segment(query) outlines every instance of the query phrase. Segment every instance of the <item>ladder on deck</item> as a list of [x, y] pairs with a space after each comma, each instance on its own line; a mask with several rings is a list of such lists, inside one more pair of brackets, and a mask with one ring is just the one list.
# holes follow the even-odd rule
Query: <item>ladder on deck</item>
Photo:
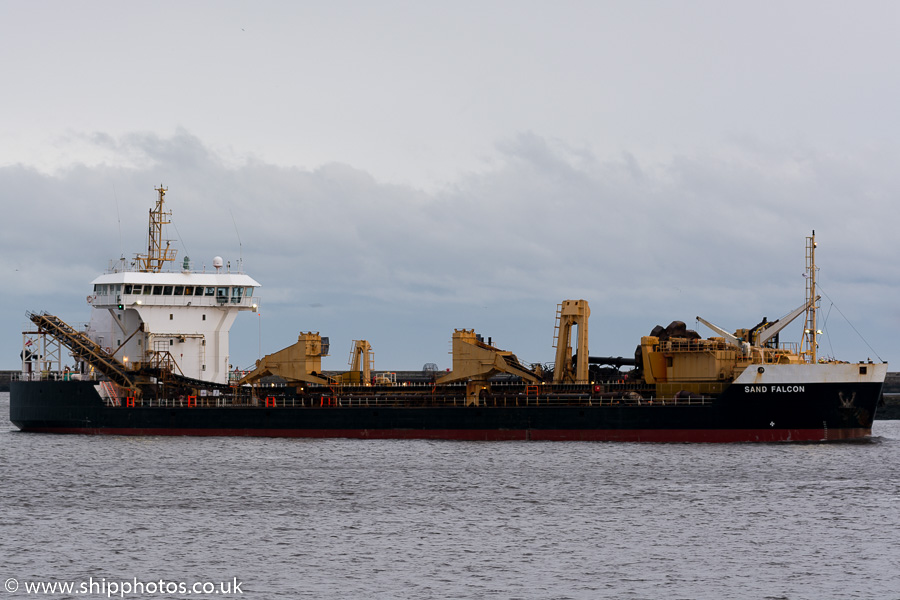
[[562, 309], [562, 303], [558, 303], [557, 306], [556, 312], [554, 329], [552, 343], [552, 348], [556, 349], [558, 345], [559, 341], [559, 334], [561, 321]]
[[100, 383], [101, 387], [104, 391], [109, 400], [109, 403], [117, 407], [121, 407], [121, 401], [118, 395], [118, 391], [116, 387], [112, 382], [108, 381], [101, 381]]

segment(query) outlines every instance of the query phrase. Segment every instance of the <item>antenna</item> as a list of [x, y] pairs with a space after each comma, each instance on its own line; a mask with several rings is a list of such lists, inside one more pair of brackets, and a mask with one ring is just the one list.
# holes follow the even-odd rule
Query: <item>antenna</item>
[[170, 224], [172, 224], [174, 228], [179, 239], [179, 241], [184, 248], [186, 254], [186, 258], [190, 256], [190, 253], [186, 246], [183, 239], [178, 230], [177, 225], [175, 225], [174, 221], [170, 221]]
[[230, 215], [231, 214], [239, 244], [239, 271], [243, 273], [242, 250], [242, 244], [238, 229], [235, 218], [234, 219], [233, 211], [229, 208]]
[[123, 243], [121, 223], [120, 214], [115, 184], [113, 182], [114, 199], [116, 208], [119, 237], [120, 245], [120, 255], [124, 257], [124, 248]]

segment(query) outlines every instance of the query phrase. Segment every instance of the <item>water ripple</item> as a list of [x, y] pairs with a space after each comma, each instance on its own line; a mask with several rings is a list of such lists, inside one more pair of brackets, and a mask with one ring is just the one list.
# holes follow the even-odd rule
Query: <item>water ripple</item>
[[897, 598], [900, 481], [894, 474], [900, 459], [900, 421], [876, 421], [876, 439], [866, 444], [759, 444], [709, 445], [659, 444], [308, 440], [32, 435], [14, 431], [6, 420], [8, 396], [0, 395], [0, 503], [2, 575], [27, 579], [85, 580], [91, 578], [193, 581], [244, 581], [244, 597], [275, 598], [695, 598]]

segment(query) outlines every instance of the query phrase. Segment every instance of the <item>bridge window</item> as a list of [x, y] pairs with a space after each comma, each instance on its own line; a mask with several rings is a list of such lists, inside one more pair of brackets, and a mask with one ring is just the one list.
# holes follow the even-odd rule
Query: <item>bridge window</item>
[[194, 294], [197, 296], [202, 296], [204, 292], [204, 288], [201, 286], [196, 286], [195, 289]]
[[150, 285], [144, 285], [143, 288], [143, 295], [150, 295], [152, 291], [152, 286]]
[[125, 284], [124, 289], [124, 293], [127, 294], [131, 294], [132, 292], [132, 285], [130, 284]]
[[162, 286], [157, 285], [153, 285], [153, 295], [156, 296], [162, 295], [162, 290], [163, 290]]
[[167, 296], [172, 295], [173, 291], [173, 286], [169, 285], [170, 286], [163, 286], [163, 295]]
[[246, 287], [245, 290], [245, 297], [252, 297], [253, 292], [253, 288], [251, 287]]
[[185, 286], [184, 289], [184, 295], [189, 296], [193, 295], [193, 287], [191, 286]]
[[[132, 292], [130, 293], [137, 294], [141, 294], [142, 292], [142, 285], [133, 285], [132, 288]], [[125, 293], [128, 293], [127, 288]]]
[[210, 297], [215, 296], [215, 288], [211, 287], [206, 287], [205, 290], [205, 296], [206, 296]]
[[174, 289], [174, 295], [176, 296], [180, 296], [184, 294], [184, 286], [175, 286]]

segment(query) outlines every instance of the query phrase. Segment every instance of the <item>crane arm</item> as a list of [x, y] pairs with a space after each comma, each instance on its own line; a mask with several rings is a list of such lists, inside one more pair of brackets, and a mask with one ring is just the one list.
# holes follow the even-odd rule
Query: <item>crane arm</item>
[[801, 314], [805, 312], [809, 307], [820, 299], [818, 295], [815, 299], [808, 301], [780, 319], [770, 324], [769, 326], [759, 333], [756, 343], [759, 347], [763, 345], [783, 329]]
[[713, 324], [698, 316], [697, 315], [696, 319], [723, 337], [731, 344], [740, 347], [741, 345], [740, 341], [737, 337], [721, 328]]

